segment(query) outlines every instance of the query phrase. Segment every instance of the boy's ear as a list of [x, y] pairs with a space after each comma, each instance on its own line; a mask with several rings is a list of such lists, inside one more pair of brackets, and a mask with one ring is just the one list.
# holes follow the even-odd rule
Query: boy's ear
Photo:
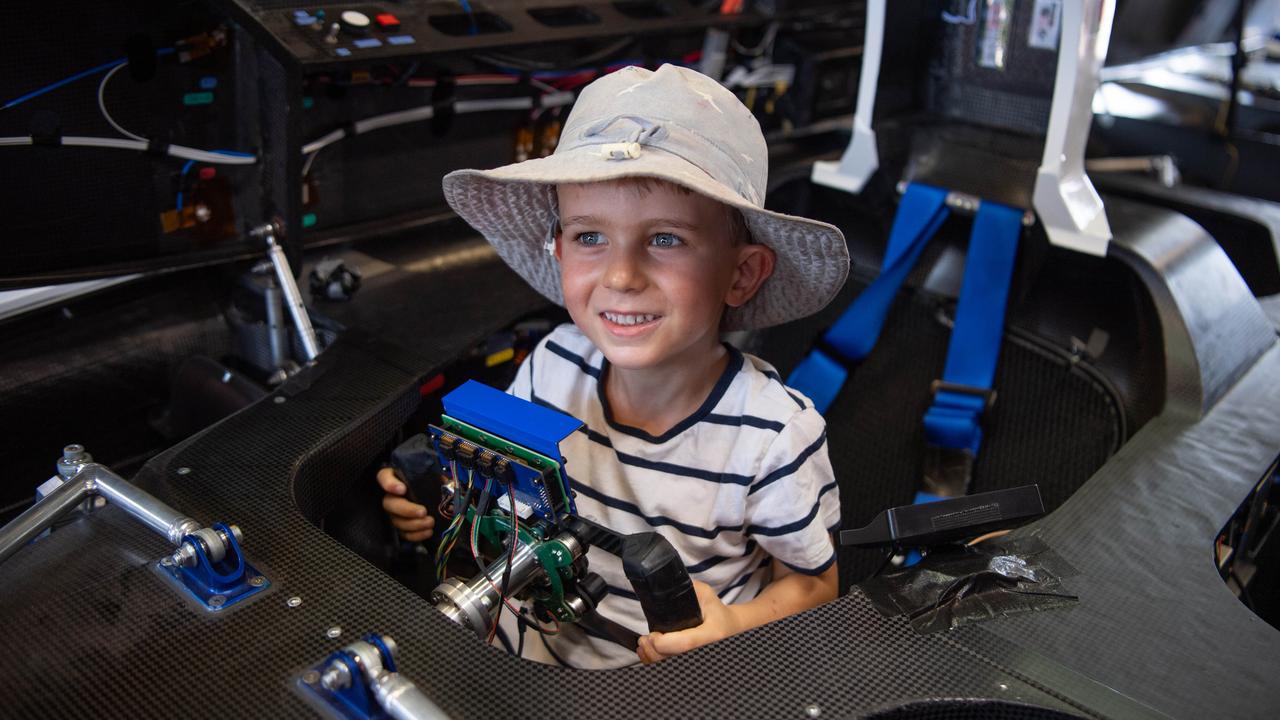
[[745, 244], [738, 249], [737, 263], [734, 270], [734, 280], [724, 302], [731, 307], [739, 307], [747, 303], [759, 290], [762, 285], [772, 274], [776, 260], [776, 256], [773, 250], [763, 244]]

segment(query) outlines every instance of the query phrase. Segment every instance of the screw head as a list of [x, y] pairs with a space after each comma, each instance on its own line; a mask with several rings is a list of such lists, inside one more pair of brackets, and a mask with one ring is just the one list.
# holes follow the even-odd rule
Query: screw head
[[298, 596], [292, 596], [286, 601], [286, 605], [291, 608], [299, 607], [302, 603], [302, 598]]
[[309, 670], [303, 673], [302, 678], [303, 682], [309, 685], [314, 685], [318, 683], [320, 679], [320, 674], [314, 670]]
[[805, 707], [805, 713], [808, 718], [819, 718], [822, 713], [821, 707], [816, 704], [811, 704]]
[[283, 396], [277, 396], [272, 400], [276, 404], [283, 404], [287, 399]]
[[225, 595], [218, 594], [209, 598], [208, 603], [211, 607], [217, 608], [221, 607], [225, 604], [227, 599]]
[[183, 466], [176, 469], [175, 472], [179, 475], [187, 475], [191, 473], [191, 467]]
[[329, 628], [326, 632], [326, 636], [331, 639], [336, 639], [341, 635], [342, 631], [339, 626], [334, 626]]
[[249, 584], [254, 587], [260, 587], [264, 586], [266, 582], [266, 578], [260, 575], [252, 577], [249, 581]]

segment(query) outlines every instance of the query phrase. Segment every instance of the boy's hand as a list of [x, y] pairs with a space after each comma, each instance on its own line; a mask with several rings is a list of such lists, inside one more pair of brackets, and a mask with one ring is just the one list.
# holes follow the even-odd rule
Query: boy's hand
[[643, 663], [653, 663], [733, 635], [742, 631], [732, 609], [724, 604], [709, 585], [695, 580], [693, 584], [700, 605], [703, 621], [701, 625], [681, 631], [669, 633], [654, 632], [640, 638], [637, 654]]
[[382, 468], [377, 475], [377, 480], [385, 493], [382, 503], [383, 509], [388, 515], [393, 526], [397, 529], [404, 540], [414, 542], [426, 540], [432, 536], [435, 521], [424, 506], [405, 499], [406, 487], [392, 468]]

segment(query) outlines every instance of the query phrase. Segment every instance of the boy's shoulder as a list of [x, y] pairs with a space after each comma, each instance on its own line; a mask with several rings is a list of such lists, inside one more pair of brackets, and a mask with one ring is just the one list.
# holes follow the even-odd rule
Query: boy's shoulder
[[808, 397], [788, 386], [773, 365], [754, 355], [742, 352], [743, 362], [739, 373], [743, 386], [741, 395], [743, 413], [753, 416], [782, 419], [785, 424], [802, 418], [812, 422], [823, 423], [822, 418]]

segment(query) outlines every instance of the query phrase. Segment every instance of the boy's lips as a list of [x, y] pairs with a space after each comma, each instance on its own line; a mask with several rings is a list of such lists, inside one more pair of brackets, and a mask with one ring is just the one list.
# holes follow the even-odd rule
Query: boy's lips
[[658, 324], [664, 316], [654, 313], [627, 313], [611, 311], [603, 311], [598, 314], [604, 326], [611, 334], [621, 337], [632, 337], [646, 333]]

